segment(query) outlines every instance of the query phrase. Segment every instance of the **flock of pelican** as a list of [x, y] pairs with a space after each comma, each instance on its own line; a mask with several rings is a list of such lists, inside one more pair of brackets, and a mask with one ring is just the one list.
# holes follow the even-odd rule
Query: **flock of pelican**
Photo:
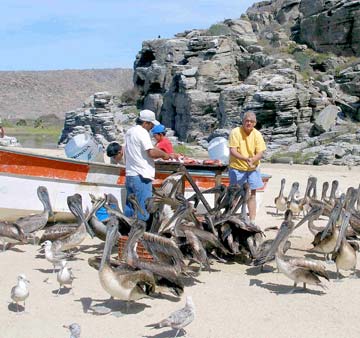
[[[308, 180], [304, 196], [300, 198], [297, 193], [299, 188], [299, 182], [293, 182], [288, 198], [284, 195], [285, 179], [281, 179], [281, 186], [279, 194], [274, 200], [276, 211], [284, 211], [284, 218], [277, 235], [267, 250], [254, 260], [255, 265], [262, 265], [275, 258], [278, 270], [294, 282], [294, 287], [291, 292], [295, 290], [298, 283], [302, 283], [305, 290], [307, 284], [325, 287], [319, 278], [329, 279], [325, 265], [320, 262], [304, 258], [294, 258], [285, 256], [287, 239], [294, 230], [307, 222], [309, 230], [314, 237], [312, 252], [323, 254], [326, 263], [335, 262], [337, 272], [337, 280], [340, 280], [340, 271], [352, 271], [352, 277], [356, 277], [357, 250], [359, 252], [359, 245], [357, 241], [357, 236], [360, 232], [360, 187], [349, 187], [346, 192], [337, 197], [337, 192], [339, 184], [337, 180], [332, 180], [330, 195], [326, 196], [329, 186], [329, 182], [323, 182], [320, 200], [317, 196], [317, 178], [310, 176]], [[322, 217], [328, 218], [325, 227], [316, 226], [314, 222]], [[294, 216], [303, 214], [299, 222], [295, 225]]]
[[[51, 263], [59, 284], [58, 295], [63, 287], [72, 288], [74, 276], [66, 260], [75, 257], [85, 239], [95, 237], [104, 242], [103, 251], [88, 259], [88, 264], [97, 270], [101, 287], [112, 297], [126, 302], [127, 306], [143, 297], [151, 297], [160, 290], [181, 297], [188, 280], [192, 280], [202, 269], [211, 272], [211, 260], [222, 262], [233, 259], [237, 255], [247, 255], [255, 265], [263, 265], [275, 259], [279, 271], [294, 282], [293, 293], [298, 283], [302, 283], [305, 290], [307, 284], [325, 287], [320, 278], [329, 279], [325, 265], [318, 261], [285, 255], [291, 244], [288, 238], [296, 228], [307, 222], [309, 230], [314, 236], [312, 251], [324, 254], [327, 260], [332, 259], [336, 265], [338, 279], [342, 270], [352, 270], [355, 277], [357, 244], [356, 235], [360, 230], [360, 188], [349, 188], [346, 193], [337, 197], [338, 181], [331, 182], [331, 192], [327, 198], [328, 183], [324, 182], [321, 197], [317, 197], [316, 177], [310, 177], [303, 197], [299, 196], [299, 182], [293, 182], [289, 196], [284, 196], [285, 178], [281, 182], [281, 189], [275, 200], [276, 213], [284, 211], [284, 219], [274, 240], [264, 240], [264, 231], [248, 221], [246, 206], [249, 196], [248, 185], [227, 187], [223, 185], [201, 192], [197, 189], [193, 195], [186, 199], [181, 190], [184, 172], [178, 172], [165, 179], [161, 187], [154, 189], [153, 197], [147, 200], [147, 209], [151, 217], [146, 223], [136, 217], [128, 218], [122, 212], [114, 195], [92, 196], [93, 209], [84, 213], [81, 194], [75, 194], [67, 197], [67, 204], [75, 219], [76, 223], [48, 225], [48, 219], [53, 213], [47, 188], [41, 185], [36, 192], [44, 207], [41, 213], [20, 218], [13, 223], [0, 221], [0, 238], [3, 243], [3, 251], [13, 245], [31, 243], [39, 245], [39, 250], [44, 250], [46, 260]], [[188, 298], [185, 310], [162, 321], [157, 326], [170, 326], [178, 330], [176, 334], [194, 319], [195, 309], [192, 299]], [[18, 302], [25, 302], [29, 295], [29, 280], [21, 273], [16, 286], [11, 291], [11, 297], [18, 308]], [[214, 207], [208, 209], [206, 214], [198, 215], [197, 206], [210, 193], [215, 195]], [[151, 256], [151, 260], [146, 260], [138, 254], [137, 248], [140, 242]], [[96, 211], [103, 207], [107, 210], [108, 218], [101, 222], [96, 216]], [[127, 235], [126, 247], [120, 253], [117, 247], [119, 239]], [[328, 217], [326, 227], [320, 227], [314, 224], [321, 217]], [[137, 211], [143, 212], [134, 196], [128, 196]], [[295, 225], [295, 215], [302, 218]], [[198, 264], [198, 269], [193, 269], [192, 264]], [[111, 257], [115, 249], [116, 259]], [[36, 236], [41, 229], [41, 237]]]

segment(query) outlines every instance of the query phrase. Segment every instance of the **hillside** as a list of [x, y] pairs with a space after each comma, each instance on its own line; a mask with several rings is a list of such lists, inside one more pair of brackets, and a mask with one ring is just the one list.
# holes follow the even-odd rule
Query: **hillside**
[[78, 107], [81, 107], [85, 99], [96, 92], [103, 91], [107, 91], [113, 94], [118, 94], [133, 86], [132, 81], [133, 70], [129, 69], [90, 69], [88, 70], [67, 70], [45, 71], [0, 71], [0, 117], [9, 119], [28, 118], [32, 119], [43, 115], [56, 114], [60, 119], [64, 119], [65, 113]]

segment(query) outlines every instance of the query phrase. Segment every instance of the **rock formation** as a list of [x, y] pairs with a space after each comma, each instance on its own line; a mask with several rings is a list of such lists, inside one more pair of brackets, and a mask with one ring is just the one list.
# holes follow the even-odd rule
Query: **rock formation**
[[213, 136], [227, 135], [229, 130], [240, 123], [242, 112], [250, 109], [256, 111], [258, 124], [268, 143], [267, 159], [273, 157], [276, 152], [296, 151], [303, 153], [306, 162], [347, 164], [350, 156], [353, 164], [360, 164], [356, 143], [359, 139], [359, 134], [349, 132], [360, 119], [360, 95], [359, 91], [360, 67], [360, 12], [360, 1], [331, 0], [275, 0], [260, 2], [249, 8], [246, 14], [237, 19], [230, 19], [212, 26], [207, 30], [193, 30], [178, 34], [173, 39], [157, 39], [144, 42], [134, 64], [134, 84], [142, 96], [142, 107], [154, 110], [162, 123], [174, 130], [181, 141], [196, 142], [204, 147]]

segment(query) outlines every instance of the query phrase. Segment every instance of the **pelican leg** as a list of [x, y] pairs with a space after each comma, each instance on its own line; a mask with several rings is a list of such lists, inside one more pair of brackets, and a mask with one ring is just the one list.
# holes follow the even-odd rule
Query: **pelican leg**
[[294, 286], [293, 287], [288, 293], [289, 294], [291, 294], [296, 290], [297, 284], [298, 283], [294, 282]]
[[324, 255], [325, 263], [330, 264], [334, 264], [334, 262], [335, 261], [331, 260], [330, 255], [329, 253], [325, 254]]
[[356, 273], [356, 267], [355, 269], [354, 267], [353, 272], [349, 277], [349, 278], [354, 279], [358, 279], [358, 277]]
[[303, 289], [305, 292], [307, 288], [306, 287], [306, 283], [304, 281], [303, 285]]
[[336, 280], [333, 281], [335, 282], [342, 282], [340, 278], [340, 273], [338, 268], [337, 267], [336, 276]]

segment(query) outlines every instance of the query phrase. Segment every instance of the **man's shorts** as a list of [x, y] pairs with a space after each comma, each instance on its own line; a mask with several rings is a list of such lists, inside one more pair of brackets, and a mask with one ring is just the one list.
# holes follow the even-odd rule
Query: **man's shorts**
[[244, 183], [248, 183], [250, 187], [250, 190], [253, 190], [258, 189], [263, 187], [263, 182], [261, 176], [261, 174], [259, 170], [249, 171], [240, 171], [236, 169], [232, 168], [229, 168], [229, 173], [230, 185], [234, 185], [236, 184], [243, 185]]

